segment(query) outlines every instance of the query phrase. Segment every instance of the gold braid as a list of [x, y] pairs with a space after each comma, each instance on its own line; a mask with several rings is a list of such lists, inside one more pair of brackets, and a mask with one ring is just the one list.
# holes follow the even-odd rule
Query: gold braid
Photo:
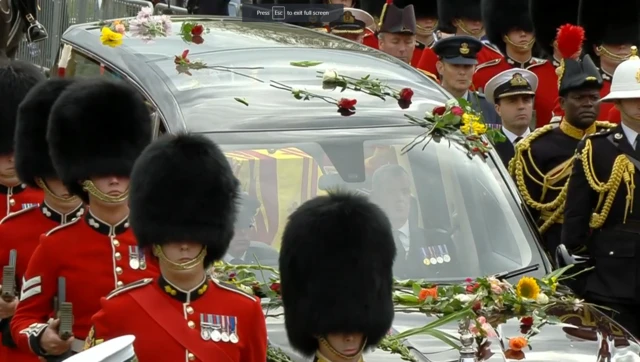
[[[614, 162], [609, 180], [605, 184], [597, 179], [593, 165], [591, 139], [586, 139], [585, 146], [580, 155], [586, 179], [592, 189], [600, 195], [597, 205], [590, 219], [590, 227], [594, 229], [601, 228], [609, 215], [612, 205], [620, 185], [623, 180], [627, 188], [626, 202], [623, 223], [625, 223], [628, 213], [632, 211], [635, 186], [634, 178], [635, 170], [634, 166], [625, 155], [621, 155], [617, 156]], [[601, 208], [600, 213], [596, 211]]]

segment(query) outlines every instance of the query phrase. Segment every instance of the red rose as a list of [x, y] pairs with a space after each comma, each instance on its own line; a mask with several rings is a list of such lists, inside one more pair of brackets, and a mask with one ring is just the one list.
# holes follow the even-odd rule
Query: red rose
[[444, 115], [444, 114], [446, 111], [446, 107], [442, 106], [438, 106], [440, 107], [435, 107], [432, 112], [435, 115]]
[[195, 44], [201, 44], [205, 41], [204, 40], [201, 36], [193, 36], [192, 38], [192, 42]]
[[281, 289], [280, 283], [275, 282], [277, 283], [273, 283], [270, 285], [270, 289], [275, 292], [279, 294], [280, 292], [280, 287]]
[[477, 300], [478, 301], [475, 301], [472, 307], [472, 309], [475, 313], [476, 312], [482, 308], [482, 304], [481, 301]]
[[204, 28], [203, 26], [198, 24], [199, 25], [196, 25], [192, 28], [191, 33], [194, 36], [201, 36], [204, 30]]
[[406, 109], [410, 107], [412, 103], [412, 101], [408, 100], [399, 99], [397, 103], [401, 109]]
[[457, 116], [461, 116], [465, 113], [464, 112], [462, 108], [458, 106], [455, 106], [451, 108], [452, 115], [453, 114]]
[[337, 107], [338, 105], [338, 108], [347, 110], [351, 110], [355, 109], [355, 105], [357, 104], [357, 100], [356, 99], [352, 99], [342, 98], [338, 101]]
[[477, 291], [477, 289], [481, 286], [477, 283], [473, 283], [471, 284], [466, 286], [466, 289], [467, 293], [473, 293]]
[[411, 101], [414, 94], [413, 90], [409, 88], [404, 88], [400, 90], [399, 95], [400, 100], [407, 102]]
[[529, 326], [533, 325], [533, 318], [529, 316], [525, 317], [522, 317], [520, 321], [521, 325], [525, 326]]

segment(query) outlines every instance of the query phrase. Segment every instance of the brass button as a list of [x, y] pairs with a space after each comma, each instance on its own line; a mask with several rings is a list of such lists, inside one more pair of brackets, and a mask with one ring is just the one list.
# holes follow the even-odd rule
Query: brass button
[[10, 199], [9, 202], [10, 206], [15, 206], [15, 202], [16, 203], [14, 199]]
[[195, 356], [194, 354], [189, 352], [188, 355], [188, 359], [189, 361], [193, 361], [195, 360]]
[[195, 323], [193, 321], [189, 321], [188, 323], [188, 327], [192, 329], [196, 328], [195, 327]]
[[118, 287], [122, 287], [124, 283], [122, 281], [118, 281], [117, 284]]
[[192, 314], [194, 313], [194, 309], [190, 306], [187, 306], [186, 308], [186, 312], [191, 315]]
[[116, 269], [115, 270], [118, 275], [121, 275], [123, 273], [123, 269], [120, 267], [116, 267]]
[[117, 247], [120, 246], [120, 243], [117, 239], [113, 239], [113, 245]]
[[121, 254], [120, 252], [116, 252], [114, 255], [115, 259], [117, 260], [121, 260]]

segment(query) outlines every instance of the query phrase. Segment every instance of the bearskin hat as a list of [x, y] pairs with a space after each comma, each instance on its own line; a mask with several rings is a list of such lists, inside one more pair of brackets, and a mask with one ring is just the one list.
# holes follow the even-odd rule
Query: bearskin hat
[[395, 0], [394, 4], [400, 8], [403, 8], [409, 5], [413, 5], [416, 18], [438, 18], [437, 4], [437, 0]]
[[14, 60], [9, 61], [5, 60], [0, 67], [0, 98], [2, 101], [2, 108], [0, 112], [0, 155], [14, 153], [14, 140], [18, 107], [31, 89], [40, 82], [46, 80], [40, 69], [33, 65], [25, 62]]
[[81, 79], [66, 89], [55, 103], [51, 111], [47, 139], [54, 167], [59, 177], [70, 192], [81, 197], [87, 203], [88, 195], [83, 189], [79, 182], [97, 176], [129, 176], [135, 161], [145, 147], [152, 141], [152, 124], [150, 112], [139, 92], [123, 81], [111, 80], [101, 78]]
[[366, 12], [373, 16], [375, 18], [377, 18], [381, 15], [383, 7], [386, 2], [386, 0], [360, 0], [360, 9], [361, 9]]
[[512, 29], [520, 29], [529, 32], [533, 32], [533, 26], [529, 10], [528, 0], [482, 0], [482, 16], [487, 38], [490, 42], [498, 47], [501, 52], [505, 53], [506, 49], [506, 44], [502, 38]]
[[[204, 260], [206, 267], [224, 256], [234, 235], [239, 193], [239, 182], [234, 175], [228, 161], [218, 146], [204, 136], [194, 135], [172, 135], [163, 137], [150, 145], [137, 160], [131, 174], [130, 189], [130, 215], [129, 222], [141, 248], [147, 248], [153, 245], [185, 240], [201, 243], [207, 247], [207, 254]], [[174, 192], [176, 185], [188, 185], [177, 197], [166, 197]]]
[[445, 33], [456, 34], [456, 28], [453, 23], [453, 19], [467, 19], [480, 21], [482, 20], [481, 9], [481, 0], [437, 0], [437, 8], [439, 23], [439, 29]]
[[25, 183], [37, 189], [36, 178], [57, 177], [49, 152], [49, 148], [46, 138], [50, 112], [54, 104], [62, 92], [75, 81], [70, 78], [58, 78], [44, 81], [33, 87], [18, 108], [15, 138], [15, 165], [19, 178]]
[[594, 46], [605, 44], [619, 45], [624, 44], [638, 45], [640, 42], [640, 31], [639, 27], [640, 19], [640, 0], [620, 1], [590, 0], [581, 0], [579, 13], [578, 24], [584, 28], [586, 33], [585, 46], [585, 52], [594, 56]]
[[580, 0], [565, 0], [561, 1], [553, 0], [530, 0], [529, 4], [531, 19], [534, 26], [534, 30], [537, 45], [547, 57], [552, 57], [554, 53], [554, 43], [559, 26], [569, 23], [572, 24], [577, 24], [578, 18], [578, 9]]
[[305, 202], [291, 215], [283, 233], [279, 262], [282, 296], [287, 334], [292, 347], [306, 355], [312, 355], [318, 347], [317, 337], [333, 333], [361, 332], [367, 339], [367, 346], [374, 346], [384, 337], [391, 327], [394, 315], [392, 297], [393, 267], [396, 251], [390, 222], [383, 211], [363, 196], [341, 192], [331, 192], [326, 196], [321, 196]]

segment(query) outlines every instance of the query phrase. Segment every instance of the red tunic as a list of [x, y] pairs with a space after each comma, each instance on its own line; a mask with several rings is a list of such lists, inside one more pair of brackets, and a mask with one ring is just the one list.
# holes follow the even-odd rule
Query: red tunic
[[[73, 333], [78, 342], [86, 339], [91, 325], [90, 317], [100, 309], [100, 298], [106, 296], [117, 287], [147, 277], [156, 277], [159, 273], [156, 259], [138, 251], [136, 241], [126, 219], [113, 226], [99, 220], [88, 211], [85, 216], [67, 224], [55, 228], [40, 238], [40, 244], [36, 249], [28, 265], [22, 286], [20, 302], [11, 323], [11, 334], [18, 347], [24, 351], [32, 351], [37, 354], [44, 353], [40, 349], [39, 340], [47, 322], [47, 317], [52, 315], [53, 298], [57, 295], [58, 285], [58, 277], [66, 277], [66, 300], [72, 303], [74, 318]], [[82, 350], [82, 343], [72, 346], [74, 351]], [[136, 270], [132, 265], [131, 260], [136, 260], [140, 265]]]
[[[597, 119], [600, 120], [605, 120], [609, 119], [609, 112], [614, 108], [614, 103], [610, 102], [600, 102], [600, 112]], [[603, 85], [600, 91], [601, 97], [605, 97], [610, 93], [611, 85], [611, 76], [602, 71], [601, 70], [601, 74], [603, 79]], [[615, 123], [619, 123], [619, 119], [618, 121]]]
[[[554, 107], [558, 98], [557, 77], [554, 66], [546, 60], [537, 58], [533, 58], [530, 62], [524, 64], [525, 69], [529, 70], [537, 75], [539, 81], [534, 108], [536, 112], [536, 124], [538, 128], [549, 123], [553, 115]], [[478, 66], [473, 77], [473, 84], [479, 91], [485, 88], [487, 82], [495, 76], [504, 71], [514, 68], [515, 66], [511, 64], [503, 57]]]
[[374, 32], [367, 28], [365, 30], [365, 34], [363, 38], [363, 44], [373, 48], [375, 49], [379, 49], [378, 39]]
[[[617, 123], [617, 124], [621, 122], [621, 115], [619, 110], [615, 107], [611, 107], [609, 111], [608, 116], [606, 119], [608, 121], [612, 123]], [[601, 103], [601, 107], [602, 105], [607, 103]]]
[[[16, 270], [16, 282], [17, 292], [19, 292], [28, 263], [34, 251], [38, 245], [40, 236], [58, 226], [81, 216], [83, 212], [82, 204], [75, 210], [66, 214], [59, 213], [43, 202], [39, 207], [32, 207], [9, 215], [0, 222], [0, 259], [0, 267], [8, 263], [10, 251], [15, 249], [17, 253]], [[33, 354], [18, 349], [1, 346], [0, 351], [0, 361], [25, 362], [38, 362], [38, 358]], [[0, 322], [3, 334], [10, 333], [9, 326], [10, 319], [5, 319]], [[2, 338], [8, 339], [8, 336]], [[6, 322], [6, 330], [4, 327]]]
[[497, 59], [502, 59], [503, 55], [496, 49], [488, 45], [483, 43], [484, 46], [482, 48], [480, 52], [478, 52], [477, 57], [478, 63], [479, 65]]
[[12, 212], [16, 212], [28, 208], [32, 206], [36, 206], [43, 200], [44, 196], [43, 191], [39, 189], [30, 188], [25, 184], [22, 185], [11, 187], [0, 185], [0, 211], [0, 220]]
[[[428, 72], [433, 74], [437, 74], [436, 62], [438, 61], [438, 57], [431, 47], [427, 47], [422, 51], [421, 56], [416, 65], [413, 65], [417, 68]], [[414, 59], [417, 57], [414, 53]]]
[[[232, 286], [207, 279], [199, 286], [189, 291], [181, 291], [161, 277], [156, 280], [148, 279], [120, 288], [101, 300], [101, 310], [92, 317], [94, 325], [84, 347], [89, 348], [104, 341], [120, 336], [131, 334], [137, 336], [133, 346], [139, 361], [164, 361], [179, 362], [183, 361], [218, 362], [262, 362], [266, 360], [267, 338], [265, 318], [259, 299], [236, 289]], [[208, 323], [222, 325], [218, 333], [225, 331], [229, 337], [235, 331], [237, 343], [217, 341], [207, 338], [214, 329], [207, 327]]]
[[413, 67], [417, 67], [422, 55], [426, 49], [429, 49], [429, 47], [425, 45], [425, 44], [418, 41], [416, 41], [416, 42], [413, 55], [412, 54], [411, 64]]

